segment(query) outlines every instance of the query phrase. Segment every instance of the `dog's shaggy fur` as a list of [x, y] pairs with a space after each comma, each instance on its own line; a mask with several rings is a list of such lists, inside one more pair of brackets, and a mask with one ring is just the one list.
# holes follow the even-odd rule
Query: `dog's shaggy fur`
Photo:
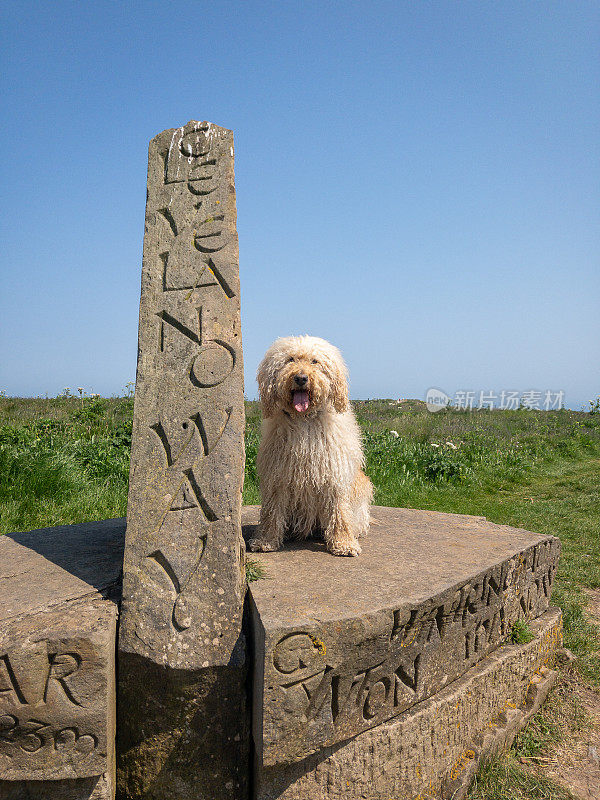
[[257, 460], [262, 500], [259, 533], [249, 543], [253, 551], [272, 551], [280, 548], [286, 535], [302, 538], [319, 531], [323, 534], [327, 548], [334, 555], [355, 556], [362, 552], [357, 538], [366, 533], [369, 525], [369, 506], [372, 500], [372, 485], [362, 470], [364, 459], [359, 429], [349, 403], [346, 367], [339, 351], [323, 339], [306, 336], [278, 338], [268, 350], [258, 369], [257, 375], [263, 418], [262, 438]]

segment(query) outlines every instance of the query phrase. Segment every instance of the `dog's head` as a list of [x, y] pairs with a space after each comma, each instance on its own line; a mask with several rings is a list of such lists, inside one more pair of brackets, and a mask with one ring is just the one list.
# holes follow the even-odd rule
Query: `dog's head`
[[293, 417], [311, 416], [328, 407], [338, 412], [345, 412], [349, 406], [346, 366], [338, 349], [321, 338], [306, 336], [278, 338], [267, 351], [258, 369], [257, 376], [263, 417], [270, 417], [279, 411], [284, 411]]

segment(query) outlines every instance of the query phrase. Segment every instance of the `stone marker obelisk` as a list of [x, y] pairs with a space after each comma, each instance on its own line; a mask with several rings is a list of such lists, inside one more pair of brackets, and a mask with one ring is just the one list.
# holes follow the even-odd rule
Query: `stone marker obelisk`
[[209, 123], [192, 121], [183, 127], [162, 132], [150, 142], [139, 332], [139, 342], [118, 661], [118, 789], [121, 797], [173, 800], [234, 800], [245, 797], [248, 749], [242, 609], [245, 587], [245, 553], [240, 520], [244, 457], [243, 376], [232, 132]]

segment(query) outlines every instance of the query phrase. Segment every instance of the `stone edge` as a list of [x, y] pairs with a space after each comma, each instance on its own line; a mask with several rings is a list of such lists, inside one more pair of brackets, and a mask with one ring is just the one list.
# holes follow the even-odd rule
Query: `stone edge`
[[501, 751], [509, 748], [517, 735], [540, 709], [557, 679], [559, 671], [542, 667], [539, 673], [532, 677], [523, 706], [504, 711], [500, 722], [493, 725], [490, 730], [483, 738], [481, 745], [466, 752], [474, 755], [464, 762], [460, 762], [442, 778], [441, 793], [442, 800], [464, 800], [479, 767]]

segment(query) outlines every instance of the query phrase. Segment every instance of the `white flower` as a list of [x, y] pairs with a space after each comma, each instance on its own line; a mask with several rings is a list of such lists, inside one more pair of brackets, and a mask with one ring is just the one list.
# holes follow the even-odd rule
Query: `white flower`
[[459, 448], [452, 442], [448, 441], [444, 444], [454, 450], [456, 450]]
[[399, 438], [399, 433], [395, 430], [390, 430], [390, 434], [395, 438]]
[[439, 448], [440, 446], [439, 444], [435, 443], [431, 443], [431, 446], [435, 448]]

